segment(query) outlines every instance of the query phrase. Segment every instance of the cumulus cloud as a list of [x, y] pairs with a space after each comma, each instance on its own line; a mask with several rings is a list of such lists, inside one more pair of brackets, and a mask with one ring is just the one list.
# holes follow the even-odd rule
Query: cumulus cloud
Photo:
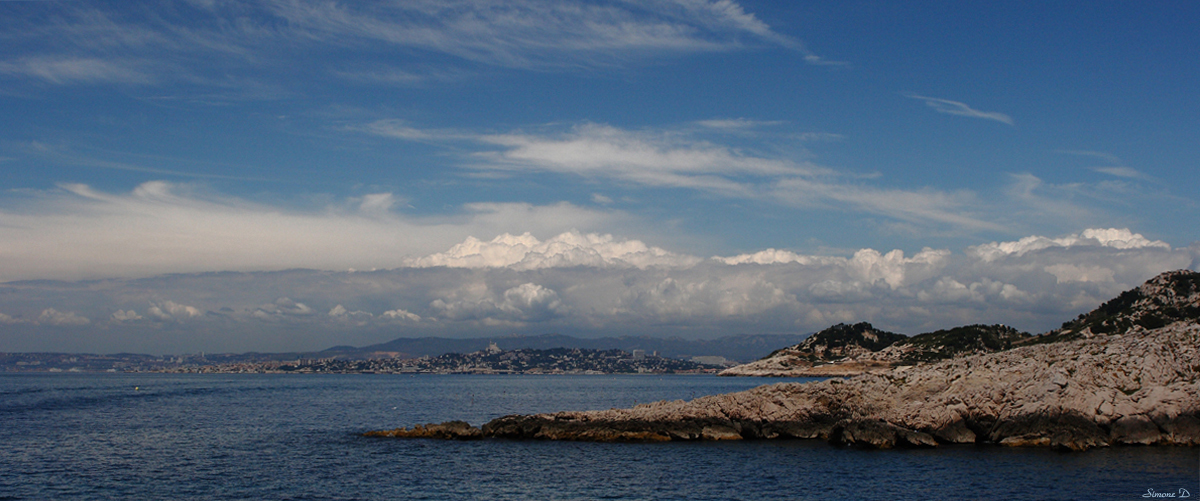
[[82, 326], [90, 324], [92, 322], [87, 318], [79, 315], [73, 312], [61, 312], [53, 308], [47, 308], [40, 313], [37, 322], [40, 324], [54, 326]]
[[1004, 242], [994, 242], [968, 248], [968, 252], [988, 263], [1011, 256], [1021, 256], [1027, 253], [1052, 248], [1091, 247], [1106, 247], [1116, 249], [1159, 249], [1170, 250], [1170, 245], [1161, 241], [1152, 241], [1127, 229], [1108, 228], [1110, 229], [1088, 229], [1078, 234], [1068, 235], [1056, 238], [1050, 238], [1042, 236], [1029, 236], [1016, 241]]
[[910, 258], [906, 258], [902, 250], [892, 250], [885, 254], [873, 249], [861, 249], [849, 258], [800, 255], [792, 252], [770, 249], [751, 254], [746, 254], [728, 257], [712, 257], [713, 260], [729, 265], [755, 264], [759, 265], [784, 264], [841, 268], [854, 280], [869, 283], [881, 281], [893, 289], [904, 285], [908, 282], [924, 280], [944, 268], [950, 255], [949, 250], [936, 250], [927, 248]]
[[[180, 321], [202, 316], [203, 314], [198, 308], [169, 301], [153, 303], [147, 310], [147, 315], [162, 321]], [[136, 312], [132, 315], [136, 316]]]
[[[341, 304], [336, 305], [328, 311], [328, 318], [336, 323], [352, 324], [361, 327], [371, 325], [376, 316], [369, 312], [358, 310], [350, 310], [346, 308]], [[390, 311], [384, 313], [382, 317], [389, 318]]]
[[382, 318], [410, 322], [418, 322], [422, 321], [420, 316], [403, 309], [395, 309], [386, 311], [381, 314]]
[[446, 252], [405, 260], [405, 266], [413, 267], [508, 268], [522, 270], [572, 266], [615, 267], [683, 266], [694, 264], [699, 260], [694, 257], [672, 253], [661, 248], [649, 246], [638, 240], [616, 240], [612, 235], [584, 234], [577, 231], [570, 231], [544, 241], [539, 240], [528, 233], [517, 236], [505, 233], [487, 242], [469, 237]]
[[534, 283], [524, 283], [499, 292], [483, 283], [472, 283], [450, 293], [447, 297], [436, 299], [430, 303], [430, 308], [438, 317], [451, 320], [480, 322], [486, 325], [521, 325], [526, 322], [535, 322], [548, 320], [562, 313], [563, 304], [557, 292], [553, 290]]
[[[372, 313], [357, 310], [351, 311], [346, 308], [341, 304], [337, 304], [335, 307], [331, 308], [328, 314], [331, 317], [339, 318], [354, 317], [372, 317]], [[386, 311], [384, 315], [387, 315]]]
[[145, 318], [138, 314], [137, 314], [135, 310], [118, 310], [112, 314], [110, 318], [116, 322], [124, 322], [140, 320]]
[[314, 315], [314, 310], [305, 304], [297, 302], [287, 297], [282, 297], [271, 303], [261, 305], [254, 309], [251, 315], [255, 318], [266, 320], [275, 320], [293, 317], [305, 317]]

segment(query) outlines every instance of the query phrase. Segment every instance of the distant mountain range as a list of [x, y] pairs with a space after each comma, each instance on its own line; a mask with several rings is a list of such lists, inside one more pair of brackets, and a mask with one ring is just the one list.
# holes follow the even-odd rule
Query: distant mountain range
[[[56, 353], [0, 353], [0, 372], [61, 371], [99, 372], [104, 371], [153, 371], [171, 367], [313, 359], [361, 360], [383, 358], [406, 358], [433, 357], [450, 353], [471, 353], [485, 349], [492, 341], [502, 350], [570, 348], [605, 350], [617, 349], [630, 352], [636, 349], [668, 358], [687, 359], [699, 356], [724, 358], [732, 362], [743, 362], [761, 358], [779, 346], [797, 344], [809, 334], [775, 334], [737, 335], [708, 340], [690, 340], [679, 338], [632, 337], [628, 336], [586, 339], [556, 334], [470, 338], [460, 339], [434, 337], [400, 338], [387, 342], [363, 347], [337, 346], [317, 352], [243, 353], [212, 353], [171, 356], [161, 356], [127, 353], [107, 355]], [[719, 363], [713, 359], [705, 363]]]
[[671, 358], [689, 358], [697, 356], [718, 356], [734, 361], [745, 361], [758, 359], [770, 353], [779, 346], [795, 344], [806, 338], [809, 334], [771, 334], [737, 335], [708, 340], [691, 340], [674, 337], [670, 338], [638, 337], [629, 336], [594, 338], [579, 338], [558, 334], [457, 339], [434, 337], [412, 338], [399, 338], [388, 342], [362, 347], [338, 346], [316, 353], [318, 357], [375, 358], [386, 356], [416, 357], [441, 355], [447, 353], [467, 353], [482, 350], [494, 341], [502, 350], [531, 349], [574, 348], [603, 350], [618, 349], [631, 352], [636, 349], [644, 350], [648, 353], [658, 352], [660, 356]]

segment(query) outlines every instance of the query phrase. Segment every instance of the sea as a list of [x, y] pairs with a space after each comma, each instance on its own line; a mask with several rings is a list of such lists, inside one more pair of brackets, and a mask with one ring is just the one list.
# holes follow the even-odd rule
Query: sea
[[506, 414], [623, 407], [664, 399], [689, 399], [783, 381], [701, 375], [584, 375], [576, 376], [320, 374], [288, 375], [0, 373], [0, 500], [461, 500], [1021, 500], [1109, 500], [1200, 496], [1200, 447], [1111, 447], [1076, 453], [1033, 448], [964, 445], [922, 449], [864, 450], [813, 440], [641, 443], [596, 443], [504, 440], [450, 441], [365, 438], [363, 432], [459, 419], [477, 425]]

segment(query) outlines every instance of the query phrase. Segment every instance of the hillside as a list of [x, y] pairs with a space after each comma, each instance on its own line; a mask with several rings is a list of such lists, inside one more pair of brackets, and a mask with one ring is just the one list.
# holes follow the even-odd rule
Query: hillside
[[1054, 342], [1092, 337], [1096, 335], [1127, 331], [1134, 326], [1150, 329], [1162, 327], [1178, 321], [1197, 321], [1200, 317], [1200, 273], [1187, 270], [1178, 270], [1161, 274], [1138, 287], [1125, 292], [1095, 309], [1063, 324], [1060, 328], [1041, 336], [1036, 342]]
[[1004, 325], [981, 325], [977, 324], [922, 334], [900, 340], [888, 347], [872, 355], [872, 359], [891, 363], [895, 365], [913, 365], [918, 363], [942, 360], [966, 355], [988, 353], [1007, 350], [1033, 339], [1030, 334]]
[[852, 325], [839, 324], [817, 333], [799, 344], [778, 350], [760, 360], [721, 371], [722, 376], [763, 376], [772, 377], [827, 376], [846, 376], [881, 370], [900, 365], [910, 365], [947, 359], [972, 354], [979, 354], [1007, 350], [1033, 339], [1031, 335], [1003, 325], [971, 325], [921, 334], [912, 337], [875, 329], [871, 324], [865, 322]]
[[1182, 321], [1197, 321], [1200, 317], [1200, 274], [1186, 269], [1164, 273], [1128, 291], [1050, 332], [1034, 336], [1003, 325], [972, 325], [916, 335], [911, 337], [878, 330], [868, 323], [839, 324], [818, 333], [798, 344], [778, 350], [760, 360], [730, 368], [720, 373], [724, 376], [770, 376], [783, 377], [812, 376], [845, 376], [885, 370], [891, 367], [933, 362], [967, 355], [999, 352], [1027, 344], [1044, 344], [1090, 338], [1094, 336], [1128, 331], [1132, 328], [1154, 329]]

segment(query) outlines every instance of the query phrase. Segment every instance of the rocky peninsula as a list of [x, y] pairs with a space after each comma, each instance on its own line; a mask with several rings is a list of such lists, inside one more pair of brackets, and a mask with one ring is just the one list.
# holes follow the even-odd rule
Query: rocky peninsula
[[954, 357], [940, 361], [890, 367], [849, 378], [807, 383], [781, 383], [728, 394], [639, 405], [634, 408], [504, 416], [476, 428], [460, 421], [369, 433], [378, 436], [471, 439], [489, 437], [527, 439], [617, 441], [721, 440], [803, 438], [870, 447], [925, 447], [957, 443], [989, 443], [1013, 446], [1047, 446], [1075, 450], [1122, 444], [1154, 444], [1200, 446], [1200, 272], [1178, 271], [1165, 273], [1049, 333], [1033, 337], [1010, 349]]

